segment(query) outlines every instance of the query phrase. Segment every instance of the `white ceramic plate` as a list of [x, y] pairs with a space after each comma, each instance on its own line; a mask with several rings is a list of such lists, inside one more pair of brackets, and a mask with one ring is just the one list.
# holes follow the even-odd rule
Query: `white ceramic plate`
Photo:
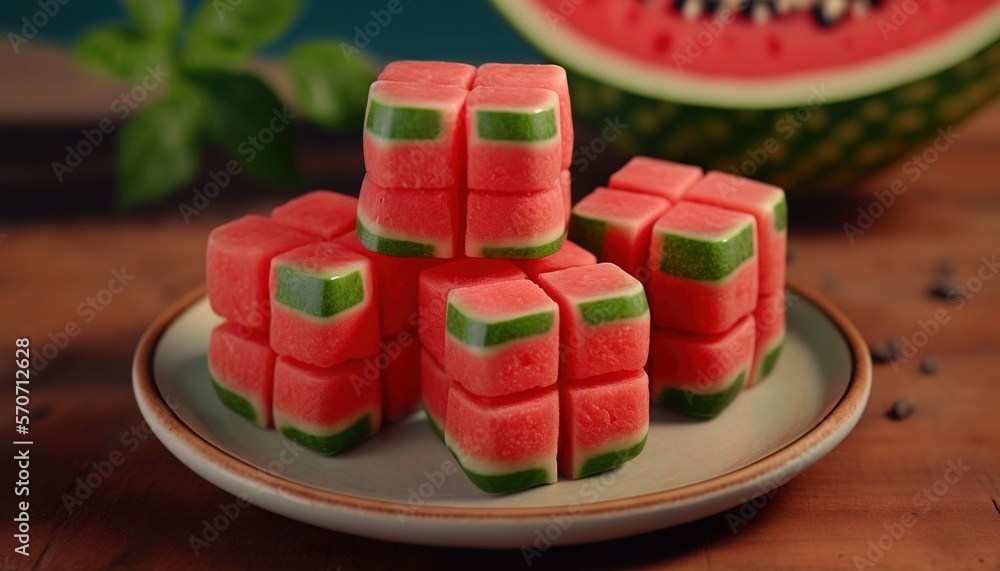
[[322, 457], [290, 447], [275, 431], [255, 428], [224, 408], [213, 392], [207, 372], [206, 351], [210, 330], [221, 321], [211, 310], [200, 288], [160, 316], [141, 339], [134, 362], [134, 388], [138, 405], [155, 434], [178, 459], [208, 481], [263, 508], [317, 526], [380, 539], [434, 545], [501, 548], [534, 546], [537, 532], [562, 545], [608, 540], [673, 526], [723, 511], [780, 486], [829, 452], [846, 437], [863, 412], [871, 386], [871, 360], [862, 338], [844, 316], [818, 295], [792, 285], [785, 347], [771, 379], [742, 395], [720, 416], [710, 421], [694, 420], [653, 408], [647, 446], [637, 459], [614, 471], [575, 481], [561, 479], [558, 483], [504, 496], [484, 495], [469, 482], [420, 414], [389, 427], [371, 440], [335, 457]]

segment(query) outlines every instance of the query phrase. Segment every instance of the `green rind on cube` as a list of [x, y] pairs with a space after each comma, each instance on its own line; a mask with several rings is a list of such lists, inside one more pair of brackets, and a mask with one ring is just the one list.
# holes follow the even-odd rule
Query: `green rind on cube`
[[324, 318], [331, 317], [364, 301], [365, 297], [364, 286], [360, 271], [354, 271], [345, 275], [326, 278], [311, 275], [287, 266], [278, 265], [277, 270], [277, 285], [274, 300], [281, 304], [312, 316]]
[[602, 258], [605, 237], [606, 221], [585, 217], [572, 212], [569, 229], [569, 240], [594, 254], [600, 262]]
[[476, 129], [479, 138], [485, 140], [528, 142], [537, 142], [549, 140], [557, 136], [559, 131], [554, 109], [550, 108], [539, 111], [526, 112], [483, 110], [476, 111]]
[[426, 417], [429, 424], [431, 428], [440, 440], [444, 442], [445, 438], [443, 429], [434, 419], [430, 412], [424, 407]]
[[578, 478], [587, 476], [612, 469], [633, 459], [641, 453], [646, 443], [647, 437], [645, 434], [640, 442], [629, 447], [622, 449], [597, 455], [587, 459], [579, 472], [575, 477]]
[[754, 246], [752, 225], [747, 224], [732, 236], [722, 240], [712, 241], [669, 233], [663, 233], [663, 247], [660, 263], [660, 271], [665, 274], [696, 280], [719, 280], [725, 278], [746, 261], [754, 257]]
[[499, 345], [511, 341], [546, 333], [553, 328], [555, 320], [555, 311], [544, 311], [494, 323], [484, 323], [468, 317], [452, 304], [448, 303], [446, 323], [448, 332], [466, 345], [478, 347], [489, 347]]
[[683, 389], [669, 388], [663, 389], [657, 398], [656, 403], [672, 410], [690, 415], [708, 418], [716, 416], [732, 402], [742, 389], [745, 383], [747, 373], [743, 370], [727, 388], [719, 392], [710, 394], [697, 393]]
[[481, 252], [482, 256], [488, 258], [506, 258], [529, 259], [535, 259], [551, 255], [559, 251], [562, 245], [564, 239], [564, 235], [560, 235], [557, 239], [545, 244], [535, 246], [519, 247], [482, 247]]
[[541, 485], [552, 483], [553, 479], [548, 470], [541, 468], [535, 468], [499, 475], [485, 475], [467, 469], [462, 463], [457, 454], [452, 450], [453, 455], [468, 477], [477, 488], [487, 493], [500, 494], [513, 492]]
[[381, 254], [394, 257], [435, 257], [435, 246], [412, 241], [383, 237], [368, 230], [358, 217], [356, 221], [356, 231], [360, 242], [369, 250]]
[[281, 426], [280, 431], [285, 438], [319, 454], [326, 455], [332, 455], [338, 453], [363, 440], [372, 433], [372, 420], [370, 414], [366, 414], [354, 423], [342, 431], [333, 435], [320, 436], [308, 433], [289, 425]]
[[767, 378], [771, 373], [776, 365], [784, 344], [784, 338], [777, 346], [776, 346], [767, 352], [761, 361], [757, 371], [757, 376], [755, 380], [755, 384], [759, 383]]
[[442, 132], [441, 112], [433, 109], [386, 105], [371, 99], [369, 106], [365, 129], [376, 136], [387, 139], [404, 140], [429, 140], [436, 139]]
[[647, 313], [649, 309], [644, 290], [631, 295], [584, 302], [578, 304], [582, 319], [586, 325], [591, 326], [613, 321], [638, 317]]
[[246, 398], [233, 391], [226, 388], [217, 382], [215, 378], [211, 378], [212, 385], [221, 402], [228, 408], [240, 416], [254, 423], [258, 423], [258, 416], [255, 408], [251, 402]]
[[783, 192], [779, 200], [779, 201], [774, 204], [773, 210], [774, 224], [775, 230], [779, 232], [784, 231], [787, 227], [787, 201]]

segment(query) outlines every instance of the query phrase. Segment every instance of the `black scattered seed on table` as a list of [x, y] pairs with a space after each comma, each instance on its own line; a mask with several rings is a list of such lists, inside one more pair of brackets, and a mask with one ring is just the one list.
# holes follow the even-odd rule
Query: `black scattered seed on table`
[[893, 340], [888, 343], [889, 356], [891, 361], [895, 361], [899, 359], [902, 355], [903, 348], [902, 347], [901, 342], [897, 340]]
[[912, 415], [914, 411], [913, 405], [905, 398], [898, 398], [893, 404], [888, 414], [891, 419], [898, 420], [902, 420]]
[[869, 347], [872, 359], [876, 363], [889, 363], [892, 359], [892, 355], [886, 343], [877, 343]]
[[928, 294], [936, 298], [947, 300], [957, 291], [957, 285], [954, 281], [947, 277], [940, 277], [931, 284], [928, 290]]
[[949, 259], [942, 259], [936, 264], [934, 269], [936, 274], [943, 277], [948, 277], [954, 275], [956, 269], [953, 261]]
[[1000, 513], [1000, 504], [998, 504], [998, 502], [995, 498], [991, 497], [991, 500], [997, 512]]
[[934, 354], [928, 354], [922, 361], [920, 365], [920, 371], [926, 375], [932, 375], [938, 372], [940, 364], [938, 357]]

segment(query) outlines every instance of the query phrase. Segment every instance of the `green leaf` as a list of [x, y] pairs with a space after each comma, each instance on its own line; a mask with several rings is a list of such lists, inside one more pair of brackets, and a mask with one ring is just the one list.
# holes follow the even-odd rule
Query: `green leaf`
[[301, 42], [288, 53], [286, 61], [299, 107], [304, 115], [311, 120], [332, 129], [355, 129], [362, 125], [370, 85], [376, 78], [377, 74], [370, 61], [359, 57], [346, 58], [338, 43], [326, 41]]
[[292, 121], [296, 116], [278, 98], [271, 88], [253, 75], [225, 70], [188, 70], [183, 77], [184, 81], [199, 94], [205, 109], [204, 130], [210, 139], [224, 148], [237, 160], [250, 176], [267, 183], [293, 185], [301, 181], [296, 168], [294, 152], [294, 127]]
[[206, 0], [196, 11], [190, 27], [188, 42], [189, 51], [185, 55], [185, 61], [192, 65], [215, 67], [219, 66], [228, 67], [243, 61], [253, 50], [269, 43], [281, 36], [293, 21], [300, 8], [300, 0]]
[[140, 109], [122, 128], [117, 143], [117, 174], [119, 189], [119, 206], [127, 208], [166, 196], [190, 183], [198, 173], [200, 160], [198, 136], [201, 112], [198, 99], [173, 95]]
[[183, 11], [181, 0], [123, 0], [139, 31], [146, 36], [163, 40], [168, 40], [178, 31]]
[[77, 60], [100, 71], [125, 80], [140, 81], [148, 72], [147, 67], [154, 67], [158, 64], [162, 65], [168, 62], [168, 54], [165, 47], [147, 38], [134, 28], [120, 25], [112, 25], [95, 28], [80, 38], [74, 47], [73, 54]]

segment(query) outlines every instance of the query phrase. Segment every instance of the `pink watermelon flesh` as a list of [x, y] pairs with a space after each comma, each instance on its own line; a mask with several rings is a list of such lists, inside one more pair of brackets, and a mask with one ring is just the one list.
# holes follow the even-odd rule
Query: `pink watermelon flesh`
[[483, 396], [499, 396], [554, 384], [558, 377], [559, 355], [559, 313], [557, 304], [550, 299], [539, 286], [527, 280], [514, 280], [451, 290], [448, 299], [444, 365], [448, 375], [475, 394]]
[[268, 276], [271, 260], [274, 256], [312, 242], [314, 237], [284, 227], [269, 219], [251, 215], [223, 224], [212, 231], [208, 238], [206, 258], [206, 275], [208, 295], [213, 311], [226, 319], [264, 332], [268, 330], [270, 322], [270, 305], [268, 291]]
[[501, 397], [480, 397], [469, 392], [458, 383], [453, 383], [449, 392], [445, 431], [445, 442], [473, 483], [482, 490], [491, 493], [507, 493], [542, 484], [554, 483], [557, 479], [557, 455], [559, 435], [559, 403], [558, 392], [554, 386]]
[[525, 88], [542, 88], [552, 90], [558, 95], [560, 112], [559, 121], [561, 134], [562, 156], [561, 168], [568, 169], [572, 161], [573, 145], [573, 128], [569, 89], [565, 70], [561, 66], [548, 64], [518, 64], [488, 63], [480, 66], [476, 75], [474, 86]]
[[464, 161], [465, 147], [464, 107], [468, 91], [458, 87], [385, 81], [375, 81], [370, 88], [363, 140], [365, 165], [369, 176], [380, 186], [396, 189], [453, 189], [460, 185], [461, 166]]
[[560, 380], [560, 440], [558, 457], [559, 471], [573, 479], [612, 469], [638, 456], [644, 447], [649, 425], [649, 382], [646, 374], [641, 368], [634, 371], [619, 372], [583, 380], [567, 379]]
[[465, 253], [471, 257], [513, 258], [532, 259], [550, 255], [558, 251], [564, 238], [564, 201], [558, 184], [546, 190], [524, 193], [470, 191], [468, 196]]
[[743, 387], [750, 372], [754, 350], [755, 326], [753, 316], [747, 316], [723, 334], [699, 334], [667, 329], [654, 328], [651, 341], [649, 371], [651, 401], [675, 410], [698, 416], [715, 416], [729, 405]]
[[471, 90], [477, 71], [474, 66], [462, 63], [435, 61], [398, 60], [388, 63], [377, 79], [381, 81], [388, 81], [458, 87]]
[[559, 126], [559, 97], [551, 90], [534, 88], [488, 87], [479, 86], [470, 91], [466, 108], [466, 121], [468, 126], [467, 159], [467, 180], [469, 189], [520, 193], [548, 189], [557, 184], [561, 168], [562, 150]]
[[424, 257], [453, 258], [461, 251], [462, 223], [458, 192], [454, 189], [435, 190], [391, 189], [376, 185], [370, 174], [363, 179], [357, 212], [357, 233], [362, 243], [369, 249], [375, 252], [396, 257]]
[[[334, 243], [322, 242], [299, 248], [276, 257], [272, 261], [270, 284], [272, 307], [270, 341], [273, 349], [280, 355], [293, 357], [300, 361], [321, 367], [329, 367], [347, 360], [367, 357], [376, 354], [380, 345], [378, 311], [375, 299], [370, 261], [363, 256], [350, 252]], [[325, 300], [319, 287], [336, 287], [342, 283], [354, 285], [349, 292], [332, 291], [335, 313], [317, 315], [302, 308]], [[287, 299], [283, 301], [282, 291], [287, 291]]]
[[295, 198], [275, 208], [272, 212], [272, 219], [277, 223], [324, 240], [330, 240], [354, 229], [358, 202], [357, 198], [334, 192], [317, 190]]
[[568, 229], [571, 215], [572, 205], [572, 177], [569, 170], [564, 170], [560, 172], [560, 185], [563, 195], [565, 222], [565, 228]]
[[764, 380], [771, 374], [782, 349], [785, 336], [785, 317], [786, 309], [785, 290], [781, 289], [776, 292], [760, 298], [754, 313], [756, 332], [753, 366], [748, 382], [749, 388]]
[[405, 331], [383, 340], [381, 351], [373, 358], [368, 359], [381, 369], [383, 409], [383, 418], [389, 422], [395, 422], [407, 416], [417, 408], [420, 402], [421, 384], [419, 373], [421, 366], [421, 348], [414, 333]]
[[685, 194], [702, 176], [702, 171], [700, 167], [653, 158], [640, 156], [635, 156], [609, 178], [609, 184], [611, 188], [654, 195], [667, 199], [672, 203], [678, 202]]
[[757, 242], [759, 249], [759, 274], [761, 295], [769, 294], [784, 288], [787, 240], [787, 207], [784, 193], [779, 187], [712, 170], [685, 195], [688, 200], [699, 202], [746, 213], [755, 216], [757, 224]]
[[356, 233], [350, 232], [333, 241], [350, 251], [366, 256], [372, 265], [375, 288], [375, 297], [378, 301], [379, 327], [381, 337], [385, 338], [402, 331], [415, 329], [418, 322], [418, 285], [420, 272], [443, 264], [445, 260], [434, 258], [409, 258], [388, 256], [369, 251], [360, 243]]
[[758, 289], [755, 219], [747, 214], [691, 202], [681, 202], [661, 217], [654, 226], [648, 264], [650, 276], [647, 292], [654, 325], [703, 333], [718, 333], [729, 329], [736, 321], [752, 312], [757, 303]]
[[595, 265], [572, 268], [540, 275], [539, 283], [550, 297], [558, 303], [560, 312], [563, 375], [577, 379], [582, 379], [607, 373], [641, 369], [647, 361], [649, 344], [650, 314], [642, 284], [614, 264], [603, 263]]
[[599, 261], [614, 263], [638, 279], [644, 277], [646, 260], [648, 256], [651, 230], [655, 222], [671, 206], [668, 201], [659, 197], [599, 187], [574, 206], [571, 218], [569, 234], [570, 239], [595, 254]]
[[561, 270], [573, 267], [592, 265], [597, 263], [596, 256], [572, 242], [568, 240], [564, 240], [560, 249], [552, 255], [534, 259], [513, 260], [527, 274], [530, 279], [537, 281], [539, 274]]
[[435, 433], [443, 440], [447, 412], [448, 396], [452, 381], [445, 371], [443, 366], [428, 350], [424, 349], [421, 352], [421, 377], [420, 381], [422, 402], [429, 422]]
[[381, 429], [382, 405], [381, 386], [377, 379], [373, 381], [365, 377], [365, 362], [354, 359], [328, 368], [320, 368], [301, 363], [287, 357], [279, 357], [274, 372], [274, 424], [284, 437], [321, 454], [335, 454], [358, 443]]
[[445, 349], [445, 327], [448, 295], [453, 289], [497, 282], [525, 279], [526, 275], [515, 265], [508, 260], [464, 259], [447, 263], [422, 272], [419, 279], [418, 295], [419, 307], [419, 322], [418, 329], [422, 346], [440, 362], [444, 363]]
[[232, 322], [226, 322], [214, 329], [210, 337], [208, 351], [208, 363], [211, 380], [217, 394], [225, 405], [233, 411], [261, 427], [270, 427], [272, 422], [272, 403], [274, 367], [277, 356], [270, 348], [266, 335]]

